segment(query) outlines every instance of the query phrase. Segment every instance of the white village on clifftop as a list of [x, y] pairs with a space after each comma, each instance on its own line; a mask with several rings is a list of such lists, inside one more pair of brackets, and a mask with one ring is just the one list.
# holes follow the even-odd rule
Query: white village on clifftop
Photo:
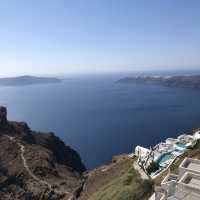
[[[171, 138], [166, 139], [166, 141], [158, 144], [152, 148], [148, 149], [140, 146], [136, 146], [135, 150], [135, 154], [138, 158], [137, 162], [140, 167], [144, 170], [146, 174], [150, 175], [152, 179], [156, 178], [162, 172], [168, 168], [178, 156], [182, 155], [188, 148], [193, 147], [200, 138], [200, 129], [193, 134], [194, 135], [188, 134], [184, 134], [177, 137], [177, 139]], [[152, 164], [150, 163], [154, 162], [157, 164], [158, 168], [155, 172], [149, 173], [148, 171], [148, 167]]]
[[[189, 149], [194, 147], [196, 143], [200, 140], [200, 130], [196, 130], [191, 134], [184, 134], [179, 136], [175, 139], [173, 138], [169, 138], [153, 147], [148, 149], [140, 146], [136, 146], [134, 155], [137, 157], [137, 165], [145, 172], [147, 176], [154, 180], [162, 174], [168, 171], [171, 165], [182, 155]], [[169, 173], [162, 182], [160, 187], [155, 187], [155, 192], [149, 200], [200, 200], [200, 160], [189, 158], [185, 158], [178, 168], [179, 174], [177, 175]]]

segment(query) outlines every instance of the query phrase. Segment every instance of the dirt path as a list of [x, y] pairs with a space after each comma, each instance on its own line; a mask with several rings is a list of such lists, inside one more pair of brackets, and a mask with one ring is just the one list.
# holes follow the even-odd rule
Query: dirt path
[[71, 196], [67, 199], [69, 200], [73, 200], [74, 199], [74, 195], [72, 193], [68, 192], [63, 192], [53, 188], [52, 185], [45, 181], [40, 179], [40, 178], [33, 174], [30, 169], [27, 163], [26, 159], [24, 155], [25, 149], [25, 147], [17, 141], [16, 140], [15, 138], [7, 135], [5, 135], [9, 140], [16, 143], [20, 148], [21, 153], [20, 153], [22, 161], [23, 161], [23, 165], [26, 170], [31, 177], [36, 181], [41, 183], [42, 184], [46, 185], [49, 189], [49, 190], [54, 192], [58, 194], [62, 194], [69, 195]]

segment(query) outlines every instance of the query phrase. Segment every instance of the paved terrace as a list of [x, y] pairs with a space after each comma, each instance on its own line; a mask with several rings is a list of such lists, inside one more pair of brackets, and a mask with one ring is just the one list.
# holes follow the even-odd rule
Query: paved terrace
[[179, 178], [181, 178], [185, 172], [189, 172], [193, 173], [198, 174], [200, 175], [200, 160], [189, 158], [185, 158], [183, 162], [181, 164], [179, 168]]
[[156, 187], [155, 190], [155, 194], [149, 199], [152, 200], [200, 200], [200, 160], [193, 159], [189, 158], [185, 158], [184, 160], [179, 167], [179, 175], [169, 174], [163, 181], [161, 185], [161, 187]]
[[189, 191], [194, 192], [200, 195], [200, 175], [189, 172], [186, 172], [183, 176], [178, 183], [182, 189], [186, 190], [184, 191]]

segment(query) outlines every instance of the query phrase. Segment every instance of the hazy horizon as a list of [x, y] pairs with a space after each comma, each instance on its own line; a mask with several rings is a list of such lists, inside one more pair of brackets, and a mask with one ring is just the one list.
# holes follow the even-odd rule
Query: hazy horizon
[[105, 75], [121, 75], [121, 77], [125, 76], [138, 75], [200, 75], [200, 68], [189, 68], [183, 69], [179, 68], [171, 69], [173, 68], [169, 69], [152, 69], [134, 70], [114, 71], [101, 71], [97, 72], [91, 71], [82, 72], [78, 72], [58, 73], [36, 73], [38, 72], [30, 73], [20, 73], [0, 74], [0, 78], [8, 78], [24, 76], [29, 76], [48, 77], [76, 77], [80, 76]]
[[200, 1], [173, 0], [165, 1], [156, 0], [152, 2], [143, 0], [139, 1], [126, 0], [125, 2], [120, 0], [115, 1], [111, 0], [79, 0], [75, 2], [60, 0], [56, 1], [48, 0], [41, 1], [37, 0], [9, 0], [0, 3], [0, 22], [1, 26], [0, 39], [1, 44], [0, 49], [0, 76], [31, 75], [77, 74], [100, 73], [159, 70], [195, 70], [200, 69], [200, 58], [199, 54], [200, 46], [200, 28], [199, 24], [200, 14], [199, 10], [200, 6]]

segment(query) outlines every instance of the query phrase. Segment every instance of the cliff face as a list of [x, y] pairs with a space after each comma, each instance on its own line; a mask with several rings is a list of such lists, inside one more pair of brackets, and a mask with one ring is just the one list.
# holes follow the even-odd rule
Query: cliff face
[[4, 200], [9, 199], [72, 199], [76, 196], [77, 191], [82, 187], [83, 181], [82, 174], [86, 169], [77, 152], [67, 146], [57, 137], [52, 133], [39, 133], [31, 130], [26, 123], [14, 122], [7, 121], [7, 111], [5, 107], [0, 107], [0, 145], [1, 149], [0, 154], [0, 199]]
[[85, 174], [86, 169], [77, 152], [67, 146], [57, 137], [52, 133], [45, 133], [35, 132], [30, 129], [26, 123], [20, 122], [12, 122], [7, 120], [7, 111], [5, 107], [0, 107], [0, 200], [106, 200], [110, 199], [114, 200], [129, 199], [148, 199], [148, 198], [152, 191], [152, 182], [142, 180], [140, 176], [133, 167], [133, 160], [126, 155], [116, 156], [111, 164], [97, 168]]

